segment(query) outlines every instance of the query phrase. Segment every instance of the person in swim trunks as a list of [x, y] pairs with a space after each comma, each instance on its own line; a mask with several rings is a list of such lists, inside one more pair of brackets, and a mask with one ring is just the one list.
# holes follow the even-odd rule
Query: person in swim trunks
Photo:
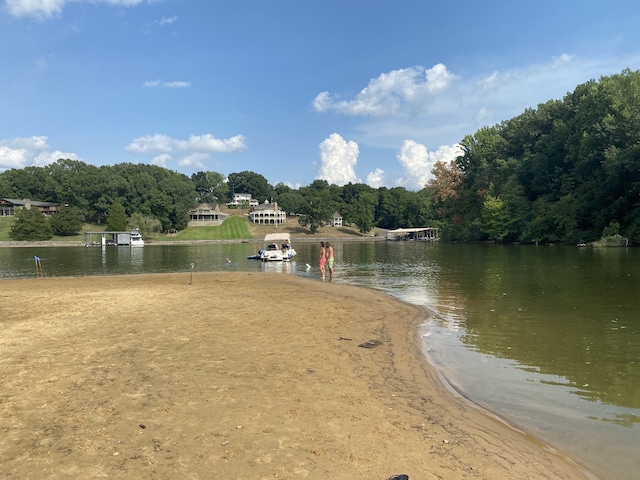
[[326, 249], [326, 259], [330, 274], [330, 280], [333, 280], [334, 272], [334, 250], [330, 243], [328, 241], [325, 245]]
[[326, 251], [324, 242], [320, 242], [320, 251], [319, 266], [323, 281], [325, 278], [325, 265], [327, 260], [326, 255]]

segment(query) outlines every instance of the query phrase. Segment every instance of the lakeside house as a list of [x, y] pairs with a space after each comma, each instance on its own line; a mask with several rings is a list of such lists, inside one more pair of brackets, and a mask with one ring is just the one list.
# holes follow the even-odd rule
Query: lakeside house
[[218, 204], [213, 205], [206, 203], [200, 203], [193, 209], [189, 209], [189, 216], [188, 227], [205, 226], [219, 226], [229, 215], [221, 212]]
[[251, 194], [245, 193], [233, 193], [232, 201], [226, 204], [231, 207], [237, 207], [243, 205], [248, 205], [251, 207], [256, 207], [259, 205], [259, 201], [257, 199], [253, 199]]
[[58, 213], [60, 207], [60, 203], [35, 201], [29, 199], [17, 200], [19, 199], [0, 198], [0, 216], [14, 216], [16, 209], [24, 208], [28, 210], [32, 208], [37, 208], [44, 214], [49, 216]]
[[271, 203], [266, 202], [260, 205], [255, 206], [249, 214], [249, 219], [252, 223], [268, 225], [277, 225], [286, 223], [287, 213], [278, 207], [277, 202]]

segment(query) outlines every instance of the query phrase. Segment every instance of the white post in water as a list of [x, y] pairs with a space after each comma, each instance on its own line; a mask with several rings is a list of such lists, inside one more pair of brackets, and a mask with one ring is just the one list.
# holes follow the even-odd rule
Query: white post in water
[[41, 261], [40, 257], [36, 256], [34, 256], [35, 263], [36, 279], [39, 278], [44, 278], [43, 270], [42, 269]]

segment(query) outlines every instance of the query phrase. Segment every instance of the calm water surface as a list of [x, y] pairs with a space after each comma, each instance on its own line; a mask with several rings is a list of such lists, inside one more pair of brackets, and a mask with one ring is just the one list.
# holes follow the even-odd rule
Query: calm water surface
[[[620, 248], [602, 249], [537, 246], [451, 245], [412, 242], [335, 242], [336, 282], [380, 289], [407, 302], [428, 308], [433, 314], [422, 327], [425, 354], [455, 390], [573, 457], [604, 479], [629, 480], [638, 478], [640, 464], [640, 249]], [[0, 278], [34, 278], [34, 256], [39, 255], [46, 276], [73, 276], [157, 272], [189, 272], [193, 262], [195, 271], [282, 271], [319, 280], [316, 260], [318, 249], [315, 243], [295, 244], [299, 256], [289, 264], [265, 264], [245, 259], [257, 249], [257, 244], [148, 245], [143, 248], [86, 248], [80, 247], [0, 248]]]

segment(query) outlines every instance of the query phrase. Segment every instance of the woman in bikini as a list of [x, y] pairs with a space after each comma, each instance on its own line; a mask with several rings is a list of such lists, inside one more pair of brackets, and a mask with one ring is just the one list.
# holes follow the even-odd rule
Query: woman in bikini
[[327, 260], [326, 255], [326, 251], [324, 242], [320, 242], [320, 251], [319, 266], [323, 281], [325, 278], [325, 265]]

